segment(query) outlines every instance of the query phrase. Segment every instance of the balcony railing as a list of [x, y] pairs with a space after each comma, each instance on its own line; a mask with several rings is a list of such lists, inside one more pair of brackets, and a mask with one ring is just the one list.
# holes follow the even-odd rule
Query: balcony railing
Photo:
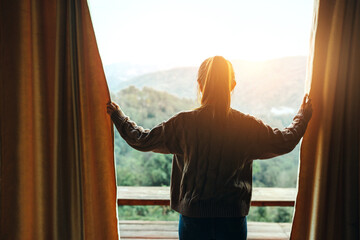
[[[123, 220], [119, 222], [121, 240], [140, 239], [178, 239], [177, 228], [177, 222], [173, 221], [131, 221]], [[117, 188], [117, 201], [118, 205], [170, 205], [170, 192], [169, 187], [141, 187], [135, 186], [129, 187], [122, 186]], [[251, 206], [294, 206], [296, 195], [296, 188], [254, 188], [253, 191]], [[282, 240], [289, 239], [291, 227], [291, 223], [277, 223], [255, 222], [248, 222], [248, 240], [263, 239]]]
[[[117, 193], [118, 205], [170, 205], [170, 192], [169, 187], [145, 187], [133, 186], [129, 187], [122, 186], [117, 188]], [[253, 188], [252, 200], [251, 205], [254, 206], [294, 206], [296, 195], [296, 188]]]

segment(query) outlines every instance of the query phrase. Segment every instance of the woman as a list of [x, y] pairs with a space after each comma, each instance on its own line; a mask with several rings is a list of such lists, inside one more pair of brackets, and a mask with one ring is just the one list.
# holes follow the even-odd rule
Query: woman
[[297, 144], [305, 132], [307, 124], [311, 117], [312, 109], [310, 100], [305, 96], [299, 111], [291, 125], [283, 130], [273, 129], [255, 118], [230, 108], [231, 93], [236, 85], [233, 68], [230, 62], [219, 56], [206, 59], [201, 65], [198, 72], [198, 85], [201, 98], [201, 106], [193, 111], [181, 112], [150, 130], [144, 130], [126, 117], [117, 104], [112, 102], [108, 104], [107, 109], [118, 131], [131, 147], [141, 151], [150, 151], [173, 154], [171, 182], [171, 208], [180, 213], [179, 228], [179, 239], [246, 239], [247, 234], [246, 217], [249, 211], [252, 189], [252, 163], [254, 159], [263, 159], [273, 157], [290, 152]]

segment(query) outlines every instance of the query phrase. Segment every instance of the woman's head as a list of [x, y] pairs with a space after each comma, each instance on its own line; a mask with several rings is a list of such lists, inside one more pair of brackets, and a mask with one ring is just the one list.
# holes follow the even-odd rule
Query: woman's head
[[224, 58], [220, 56], [215, 56], [207, 59], [202, 63], [198, 71], [198, 80], [199, 93], [201, 97], [201, 103], [202, 107], [212, 107], [216, 113], [224, 114], [226, 115], [230, 109], [231, 93], [234, 88], [236, 84], [234, 73], [232, 65], [229, 61]]

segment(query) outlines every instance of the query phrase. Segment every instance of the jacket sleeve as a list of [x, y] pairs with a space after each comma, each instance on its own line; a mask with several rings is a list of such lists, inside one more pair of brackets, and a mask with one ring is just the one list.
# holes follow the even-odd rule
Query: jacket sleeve
[[140, 126], [137, 126], [135, 122], [131, 121], [121, 110], [119, 110], [112, 113], [111, 118], [115, 125], [115, 126], [122, 137], [131, 147], [140, 151], [150, 151], [167, 154], [171, 153], [175, 154], [180, 152], [177, 142], [176, 136], [175, 127], [176, 116], [156, 126], [152, 130], [144, 129]]
[[253, 128], [254, 140], [251, 147], [252, 151], [252, 159], [265, 159], [275, 157], [292, 151], [299, 142], [306, 130], [308, 122], [311, 119], [306, 119], [300, 110], [296, 116], [295, 116], [291, 125], [282, 130], [276, 128], [272, 128], [261, 121], [253, 118], [252, 130]]

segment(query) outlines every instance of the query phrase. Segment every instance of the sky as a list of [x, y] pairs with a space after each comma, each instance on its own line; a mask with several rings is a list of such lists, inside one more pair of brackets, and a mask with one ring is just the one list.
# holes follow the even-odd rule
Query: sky
[[221, 0], [216, 1], [210, 0], [88, 0], [94, 28], [101, 57], [104, 65], [116, 63], [126, 63], [144, 65], [187, 66], [199, 65], [202, 61], [211, 56], [220, 55], [231, 60], [242, 60], [259, 61], [290, 56], [308, 55], [310, 33], [313, 17], [313, 0]]

